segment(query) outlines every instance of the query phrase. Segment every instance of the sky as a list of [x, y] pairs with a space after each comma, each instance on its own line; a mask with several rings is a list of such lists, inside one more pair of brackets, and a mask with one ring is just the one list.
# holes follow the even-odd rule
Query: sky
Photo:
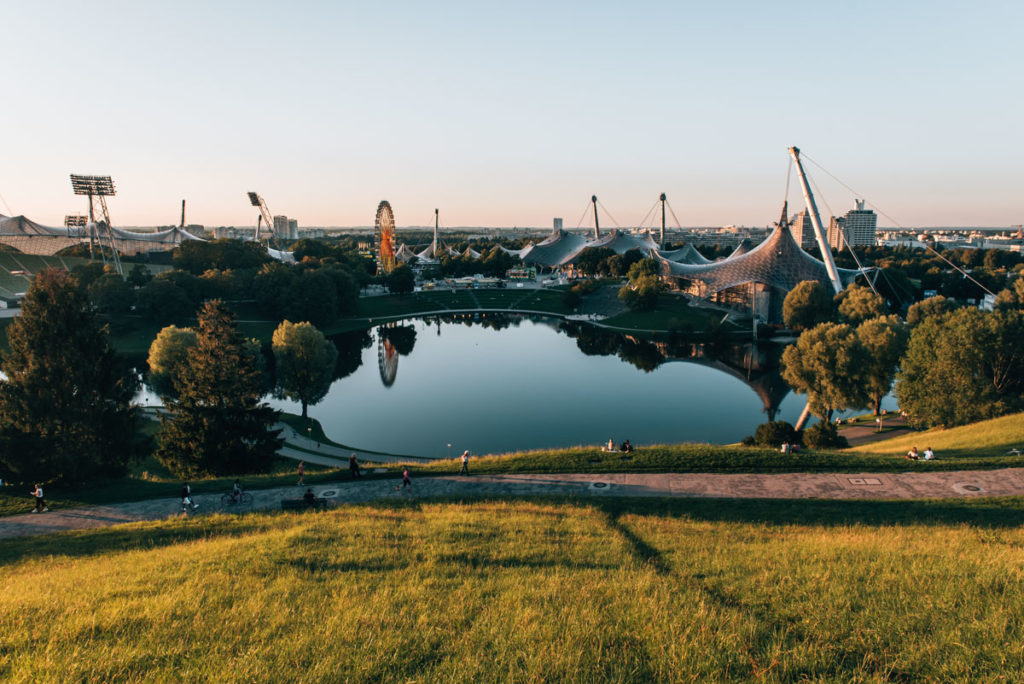
[[[764, 225], [776, 219], [787, 188], [788, 147], [794, 146], [884, 212], [880, 226], [1007, 226], [1024, 223], [1024, 52], [1019, 48], [1024, 2], [843, 2], [506, 2], [288, 2], [181, 0], [173, 3], [38, 1], [0, 4], [5, 37], [0, 86], [0, 211], [56, 226], [86, 205], [70, 191], [69, 173], [112, 175], [119, 194], [108, 202], [115, 227], [177, 224], [183, 197], [188, 200], [188, 223], [253, 226], [256, 216], [244, 193], [255, 189], [273, 212], [298, 219], [300, 226], [371, 226], [379, 200], [390, 200], [399, 226], [432, 225], [436, 206], [443, 226], [550, 226], [554, 216], [575, 227], [594, 193], [618, 225], [637, 225], [663, 191], [683, 226]], [[808, 162], [824, 215], [853, 209], [853, 194]], [[788, 192], [791, 204], [803, 205], [794, 175]]]

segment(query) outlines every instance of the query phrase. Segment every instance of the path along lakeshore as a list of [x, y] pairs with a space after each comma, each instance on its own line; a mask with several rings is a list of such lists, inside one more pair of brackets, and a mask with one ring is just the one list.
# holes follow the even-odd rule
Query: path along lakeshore
[[[417, 477], [414, 472], [412, 490], [398, 490], [399, 478], [348, 479], [311, 486], [316, 495], [327, 499], [331, 506], [394, 499], [427, 498], [560, 496], [567, 497], [642, 497], [695, 498], [878, 500], [946, 499], [1024, 495], [1024, 467], [997, 470], [914, 473], [847, 473], [738, 474], [662, 473], [638, 474], [491, 474], [463, 476], [445, 475]], [[106, 527], [124, 523], [163, 519], [181, 515], [181, 501], [177, 496], [136, 502], [63, 509], [41, 514], [24, 514], [0, 518], [0, 539], [65, 531]], [[253, 505], [221, 508], [219, 494], [199, 494], [193, 498], [199, 506], [198, 514], [280, 509], [281, 500], [301, 497], [307, 487], [289, 486], [252, 490]]]

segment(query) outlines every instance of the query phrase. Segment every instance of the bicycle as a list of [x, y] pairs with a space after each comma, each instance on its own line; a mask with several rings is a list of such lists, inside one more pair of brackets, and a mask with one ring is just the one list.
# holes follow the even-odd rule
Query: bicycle
[[241, 492], [237, 498], [230, 493], [223, 494], [220, 501], [222, 506], [227, 507], [237, 505], [251, 505], [253, 502], [253, 496], [248, 492]]

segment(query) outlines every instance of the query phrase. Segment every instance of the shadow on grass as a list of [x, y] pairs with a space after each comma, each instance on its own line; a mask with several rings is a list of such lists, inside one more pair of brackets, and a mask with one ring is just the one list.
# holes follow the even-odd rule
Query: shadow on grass
[[0, 565], [37, 557], [70, 557], [93, 556], [130, 550], [148, 550], [196, 540], [237, 537], [273, 529], [276, 523], [269, 515], [238, 517], [221, 516], [213, 517], [205, 516], [186, 519], [172, 518], [155, 522], [133, 523], [106, 528], [96, 528], [0, 540]]
[[[505, 503], [511, 502], [560, 504], [596, 509], [606, 516], [617, 533], [622, 533], [618, 518], [624, 515], [649, 515], [718, 522], [754, 523], [783, 526], [796, 525], [842, 526], [851, 525], [886, 526], [891, 525], [947, 525], [964, 524], [982, 528], [1004, 528], [1024, 526], [1024, 497], [997, 497], [966, 499], [894, 500], [743, 499], [711, 498], [707, 499], [630, 498], [626, 497], [591, 499], [576, 497], [503, 497], [460, 497], [421, 499], [416, 503]], [[391, 505], [400, 506], [404, 503], [395, 501]]]

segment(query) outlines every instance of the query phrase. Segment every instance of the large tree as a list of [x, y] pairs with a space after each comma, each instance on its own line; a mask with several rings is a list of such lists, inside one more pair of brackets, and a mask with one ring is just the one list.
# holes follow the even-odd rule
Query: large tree
[[331, 385], [338, 356], [338, 350], [318, 329], [308, 322], [295, 324], [285, 319], [273, 333], [272, 346], [275, 359], [278, 395], [301, 402], [303, 419], [307, 417], [308, 405], [317, 403], [325, 397]]
[[783, 303], [783, 320], [785, 325], [792, 330], [801, 332], [821, 323], [831, 320], [835, 317], [835, 306], [830, 293], [823, 284], [817, 281], [806, 280], [799, 283], [786, 296]]
[[867, 358], [864, 373], [867, 392], [871, 400], [874, 413], [878, 417], [882, 399], [889, 393], [901, 357], [906, 349], [909, 331], [906, 325], [895, 315], [889, 315], [868, 320], [860, 324], [857, 329], [857, 337], [867, 353]]
[[867, 365], [867, 355], [853, 328], [847, 324], [822, 323], [801, 334], [796, 344], [787, 346], [782, 357], [782, 377], [799, 394], [807, 394], [811, 413], [825, 420], [830, 420], [834, 411], [847, 408], [867, 406], [868, 400], [864, 372]]
[[663, 284], [660, 276], [658, 262], [653, 259], [645, 259], [632, 263], [628, 272], [629, 282], [619, 290], [618, 297], [633, 310], [645, 311], [653, 309], [656, 305], [658, 296], [663, 291]]
[[942, 295], [937, 295], [912, 304], [908, 309], [906, 318], [906, 322], [911, 326], [915, 326], [927, 318], [933, 316], [941, 316], [951, 311], [955, 308], [955, 304]]
[[885, 301], [877, 294], [870, 289], [853, 283], [834, 297], [838, 308], [838, 312], [843, 320], [853, 325], [857, 325], [862, 322], [870, 319], [885, 315], [887, 311]]
[[8, 444], [0, 449], [0, 457], [9, 476], [27, 479], [79, 481], [94, 475], [119, 475], [133, 456], [135, 412], [130, 403], [138, 386], [134, 372], [118, 359], [109, 345], [107, 330], [100, 323], [79, 283], [64, 270], [40, 270], [26, 294], [21, 313], [7, 329], [9, 348], [0, 366], [7, 379], [0, 382], [0, 430]]
[[267, 471], [281, 442], [272, 426], [276, 419], [276, 412], [262, 402], [261, 367], [253, 348], [236, 330], [234, 315], [220, 300], [211, 300], [199, 311], [196, 344], [183, 371], [176, 378], [177, 402], [167, 403], [167, 414], [161, 416], [162, 426], [156, 457], [176, 474], [183, 477], [211, 474], [234, 474]]
[[148, 383], [161, 397], [176, 398], [176, 378], [186, 371], [189, 358], [197, 343], [197, 335], [193, 328], [180, 328], [171, 324], [160, 331], [150, 346], [147, 361], [149, 368]]
[[953, 426], [1024, 410], [1024, 313], [1017, 311], [1000, 311], [984, 313], [972, 308], [963, 308], [944, 315], [926, 317], [913, 330], [896, 380], [895, 391], [902, 409], [906, 410], [914, 423], [926, 426]]

